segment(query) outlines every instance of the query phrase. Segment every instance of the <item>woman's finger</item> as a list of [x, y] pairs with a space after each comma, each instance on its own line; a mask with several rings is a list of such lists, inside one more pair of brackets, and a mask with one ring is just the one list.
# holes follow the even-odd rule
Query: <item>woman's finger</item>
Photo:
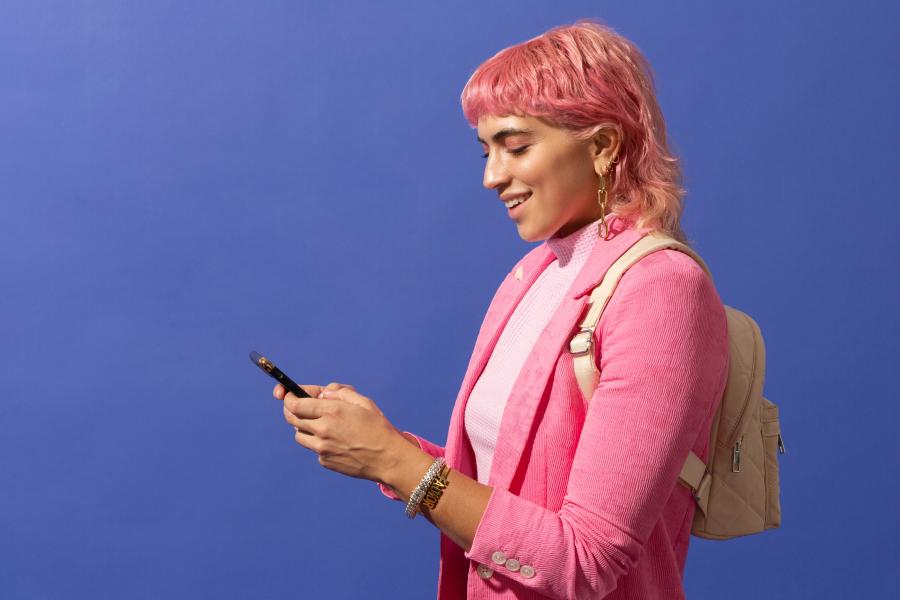
[[[325, 388], [321, 386], [309, 384], [304, 385], [299, 383], [299, 387], [302, 389], [313, 398], [317, 398]], [[272, 396], [279, 400], [284, 400], [287, 393], [286, 387], [279, 383], [275, 385]]]
[[319, 431], [317, 426], [316, 419], [303, 419], [299, 418], [288, 410], [285, 406], [283, 410], [285, 421], [296, 429], [298, 428], [305, 433], [312, 435], [319, 435]]
[[327, 385], [324, 389], [334, 391], [343, 388], [347, 388], [351, 390], [356, 391], [356, 389], [353, 385], [340, 383], [336, 382], [332, 382]]
[[300, 445], [317, 453], [318, 454], [321, 449], [321, 441], [313, 435], [308, 434], [300, 430], [295, 430], [294, 439]]
[[335, 402], [330, 402], [315, 398], [298, 397], [289, 392], [283, 399], [285, 408], [299, 418], [314, 419], [335, 413]]
[[323, 399], [327, 400], [332, 399], [341, 400], [381, 414], [384, 414], [371, 399], [349, 388], [343, 388], [333, 391], [326, 389], [323, 392]]

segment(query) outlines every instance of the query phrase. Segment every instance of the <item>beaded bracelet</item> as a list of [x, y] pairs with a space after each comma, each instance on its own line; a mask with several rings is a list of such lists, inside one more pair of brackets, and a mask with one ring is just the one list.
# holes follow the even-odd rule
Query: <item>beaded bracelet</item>
[[442, 457], [436, 457], [420, 482], [411, 494], [410, 498], [406, 506], [405, 511], [406, 516], [411, 519], [415, 518], [418, 508], [428, 489], [443, 467], [446, 463]]

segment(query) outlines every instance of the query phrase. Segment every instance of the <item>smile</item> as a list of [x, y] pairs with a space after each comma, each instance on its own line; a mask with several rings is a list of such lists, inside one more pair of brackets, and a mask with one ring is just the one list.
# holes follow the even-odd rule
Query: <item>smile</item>
[[531, 194], [527, 194], [529, 195], [524, 196], [505, 202], [506, 208], [510, 209], [524, 202], [529, 198]]

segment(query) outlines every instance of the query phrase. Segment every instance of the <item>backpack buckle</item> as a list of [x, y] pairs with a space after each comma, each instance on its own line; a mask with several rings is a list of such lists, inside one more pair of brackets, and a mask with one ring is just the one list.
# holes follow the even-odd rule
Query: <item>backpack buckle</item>
[[695, 490], [691, 487], [691, 494], [701, 512], [706, 516], [708, 508], [710, 485], [711, 487], [712, 474], [708, 471], [706, 471], [697, 489]]
[[593, 330], [590, 328], [582, 328], [579, 333], [574, 336], [570, 341], [569, 348], [570, 353], [574, 355], [580, 355], [592, 352], [593, 348]]

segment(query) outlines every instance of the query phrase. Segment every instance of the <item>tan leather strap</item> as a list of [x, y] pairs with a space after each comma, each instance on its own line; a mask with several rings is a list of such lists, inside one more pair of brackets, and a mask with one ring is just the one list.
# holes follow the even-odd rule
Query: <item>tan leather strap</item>
[[709, 490], [711, 482], [711, 476], [707, 469], [706, 464], [691, 450], [683, 466], [679, 477], [679, 481], [690, 489], [699, 509], [706, 515], [709, 498]]
[[[658, 232], [649, 232], [631, 247], [610, 266], [600, 283], [593, 290], [588, 301], [588, 311], [579, 326], [579, 331], [570, 342], [570, 351], [573, 355], [573, 361], [576, 377], [583, 396], [589, 402], [599, 381], [600, 372], [595, 360], [594, 344], [594, 331], [620, 279], [631, 266], [643, 257], [656, 251], [668, 248], [678, 250], [691, 256], [712, 279], [711, 272], [699, 255], [686, 245], [665, 234]], [[683, 466], [678, 480], [691, 489], [699, 508], [705, 514], [708, 503], [711, 479], [704, 462], [691, 451]]]

